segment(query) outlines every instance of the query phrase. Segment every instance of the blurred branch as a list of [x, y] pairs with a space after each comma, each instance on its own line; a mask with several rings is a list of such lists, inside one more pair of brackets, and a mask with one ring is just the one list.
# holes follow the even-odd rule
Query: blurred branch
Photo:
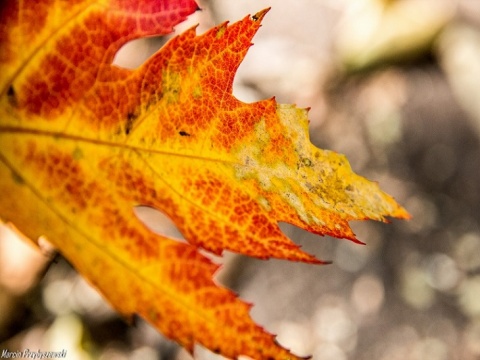
[[415, 0], [393, 1], [365, 0], [360, 2], [355, 2], [347, 9], [341, 22], [335, 44], [335, 50], [338, 61], [346, 73], [364, 71], [379, 66], [408, 61], [422, 56], [430, 51], [433, 43], [438, 35], [453, 18], [456, 12], [455, 2], [440, 0]]
[[0, 314], [0, 340], [12, 335], [9, 329], [14, 322], [22, 307], [21, 299], [31, 291], [39, 282], [43, 276], [48, 266], [55, 256], [55, 251], [49, 243], [44, 238], [40, 238], [36, 243], [22, 235], [12, 224], [6, 224], [0, 221], [0, 306], [3, 310]]

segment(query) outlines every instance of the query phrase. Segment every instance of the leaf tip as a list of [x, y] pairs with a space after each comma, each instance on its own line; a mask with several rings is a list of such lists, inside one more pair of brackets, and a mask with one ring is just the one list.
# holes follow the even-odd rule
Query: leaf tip
[[[276, 345], [288, 352], [289, 355], [283, 359], [288, 360], [307, 360], [312, 358], [312, 356], [310, 355], [299, 356], [294, 354], [288, 349], [284, 347], [278, 342], [277, 337], [275, 334], [273, 340]], [[269, 357], [268, 360], [274, 360], [274, 358]]]
[[347, 238], [350, 240], [355, 243], [359, 245], [367, 245], [366, 243], [360, 240], [354, 236], [355, 237]]
[[400, 206], [392, 215], [395, 218], [406, 220], [408, 220], [412, 219], [412, 215], [404, 208]]
[[329, 260], [325, 261], [323, 260], [319, 260], [318, 264], [321, 265], [329, 265], [333, 264], [333, 261]]
[[264, 17], [269, 10], [270, 12], [271, 7], [269, 7], [267, 8], [262, 10], [251, 16], [251, 19], [255, 22], [261, 22]]

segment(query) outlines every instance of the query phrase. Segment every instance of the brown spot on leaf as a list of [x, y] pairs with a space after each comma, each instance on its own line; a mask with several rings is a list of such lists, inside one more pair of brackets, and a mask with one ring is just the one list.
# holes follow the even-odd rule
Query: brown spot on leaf
[[136, 119], [137, 119], [137, 115], [134, 113], [128, 113], [127, 115], [127, 119], [125, 125], [125, 134], [128, 135], [131, 131]]
[[15, 107], [18, 105], [16, 95], [15, 89], [14, 89], [13, 85], [10, 85], [7, 91], [7, 95], [9, 103], [13, 106]]

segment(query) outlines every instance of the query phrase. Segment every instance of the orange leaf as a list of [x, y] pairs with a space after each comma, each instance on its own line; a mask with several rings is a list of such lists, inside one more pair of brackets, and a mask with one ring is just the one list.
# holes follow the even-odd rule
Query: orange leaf
[[[249, 356], [256, 359], [296, 359], [248, 316], [250, 306], [238, 300], [233, 293], [216, 285], [211, 278], [218, 267], [198, 252], [200, 247], [219, 255], [226, 249], [261, 258], [272, 257], [314, 263], [321, 261], [302, 251], [279, 230], [277, 223], [284, 220], [312, 232], [357, 240], [347, 222], [354, 219], [384, 220], [385, 216], [408, 218], [407, 212], [374, 184], [353, 173], [343, 155], [315, 148], [308, 139], [307, 111], [291, 105], [279, 105], [272, 99], [252, 104], [244, 104], [232, 96], [232, 84], [235, 72], [245, 55], [266, 11], [229, 26], [225, 23], [197, 37], [193, 28], [173, 39], [137, 70], [131, 71], [111, 65], [114, 55], [124, 43], [136, 37], [169, 32], [173, 26], [197, 8], [193, 1], [119, 1], [33, 2], [21, 7], [18, 2], [11, 0], [1, 5], [0, 102], [0, 217], [13, 223], [32, 239], [45, 235], [78, 270], [125, 316], [139, 314], [190, 351], [197, 342], [228, 357]], [[168, 215], [186, 238], [186, 244], [152, 233], [134, 215], [133, 208], [138, 205], [154, 207]]]

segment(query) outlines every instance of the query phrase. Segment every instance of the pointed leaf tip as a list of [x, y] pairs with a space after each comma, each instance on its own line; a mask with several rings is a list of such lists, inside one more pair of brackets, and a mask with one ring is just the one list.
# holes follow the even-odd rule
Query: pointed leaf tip
[[267, 13], [270, 11], [271, 7], [269, 7], [265, 9], [260, 11], [255, 14], [251, 16], [251, 19], [256, 22], [261, 22]]

